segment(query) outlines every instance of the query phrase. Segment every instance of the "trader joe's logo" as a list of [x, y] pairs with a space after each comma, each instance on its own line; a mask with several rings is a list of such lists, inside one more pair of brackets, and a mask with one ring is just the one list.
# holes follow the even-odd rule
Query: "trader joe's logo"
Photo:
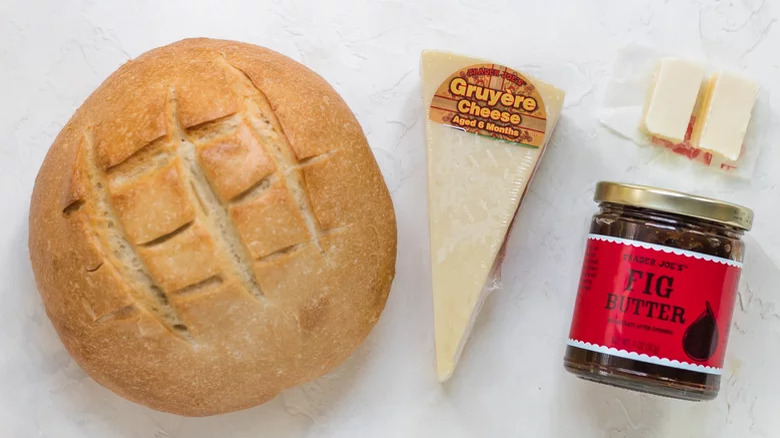
[[544, 142], [546, 123], [546, 113], [542, 99], [534, 85], [518, 72], [500, 65], [490, 64], [478, 64], [457, 71], [447, 78], [437, 89], [430, 106], [429, 117], [432, 121], [461, 129], [465, 131], [539, 148]]

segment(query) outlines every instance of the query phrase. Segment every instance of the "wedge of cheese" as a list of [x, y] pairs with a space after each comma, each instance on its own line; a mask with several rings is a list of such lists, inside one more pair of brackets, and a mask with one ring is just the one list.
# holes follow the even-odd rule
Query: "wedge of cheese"
[[708, 80], [704, 92], [703, 102], [697, 115], [691, 142], [695, 147], [717, 153], [732, 161], [739, 159], [742, 149], [744, 139], [758, 93], [760, 87], [754, 81], [736, 74], [725, 72], [720, 72]]
[[[436, 369], [439, 380], [444, 381], [451, 377], [479, 309], [483, 301], [507, 233], [561, 112], [565, 93], [558, 88], [528, 76], [509, 73], [514, 71], [480, 59], [436, 51], [426, 51], [422, 54], [421, 71], [426, 118], [429, 220], [436, 349]], [[484, 133], [490, 129], [494, 137]], [[483, 133], [475, 132], [481, 125]]]

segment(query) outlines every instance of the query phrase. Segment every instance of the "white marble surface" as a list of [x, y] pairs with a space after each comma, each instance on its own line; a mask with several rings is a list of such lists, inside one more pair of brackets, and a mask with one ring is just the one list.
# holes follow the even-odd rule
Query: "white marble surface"
[[[747, 72], [767, 85], [774, 119], [780, 99], [773, 88], [780, 68], [780, 7], [773, 1], [597, 1], [567, 0], [486, 2], [390, 0], [370, 2], [151, 1], [117, 2], [38, 0], [4, 0], [0, 10], [0, 288], [0, 437], [459, 437], [772, 437], [780, 435], [778, 360], [780, 355], [779, 273], [770, 260], [780, 260], [779, 126], [770, 128], [753, 182], [728, 181], [705, 175], [679, 174], [656, 165], [642, 149], [605, 131], [593, 117], [618, 47], [633, 41]], [[399, 241], [397, 275], [384, 315], [364, 345], [341, 368], [314, 382], [286, 392], [268, 404], [244, 412], [193, 420], [155, 412], [121, 399], [89, 379], [67, 355], [45, 315], [33, 281], [26, 244], [28, 202], [36, 172], [55, 135], [88, 93], [123, 62], [149, 49], [189, 36], [232, 38], [268, 46], [308, 65], [329, 80], [350, 104], [364, 128], [392, 192], [398, 217]], [[755, 208], [757, 217], [748, 265], [733, 328], [722, 392], [716, 401], [700, 404], [672, 401], [583, 382], [563, 372], [561, 361], [575, 290], [587, 218], [596, 209], [590, 199], [596, 179], [614, 179], [661, 185], [738, 201]], [[422, 111], [417, 61], [422, 48], [440, 48], [487, 57], [544, 77], [568, 90], [567, 103], [552, 144], [523, 207], [510, 242], [504, 270], [505, 288], [488, 299], [455, 377], [444, 386], [435, 382], [426, 217]]]

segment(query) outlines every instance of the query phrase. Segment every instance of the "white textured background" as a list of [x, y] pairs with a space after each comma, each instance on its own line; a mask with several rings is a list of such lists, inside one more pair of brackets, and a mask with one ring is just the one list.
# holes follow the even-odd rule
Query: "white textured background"
[[[774, 89], [780, 68], [780, 5], [772, 1], [595, 1], [569, 0], [484, 2], [391, 0], [368, 2], [157, 1], [117, 2], [40, 0], [0, 1], [0, 372], [0, 437], [450, 437], [780, 437], [780, 380], [774, 373], [780, 371], [780, 275], [769, 260], [780, 257], [779, 127], [769, 127], [759, 165], [752, 182], [731, 181], [702, 174], [680, 174], [649, 160], [646, 151], [605, 131], [593, 117], [618, 47], [633, 41], [750, 73], [765, 85], [776, 121], [780, 96]], [[262, 407], [217, 417], [193, 420], [155, 412], [122, 400], [88, 378], [67, 355], [45, 315], [33, 282], [27, 248], [27, 209], [34, 178], [48, 146], [75, 109], [102, 80], [126, 60], [154, 47], [190, 36], [230, 38], [267, 46], [306, 64], [330, 81], [350, 104], [366, 132], [394, 197], [399, 227], [398, 273], [383, 317], [364, 345], [334, 373], [284, 394]], [[612, 179], [661, 185], [737, 201], [756, 208], [757, 217], [719, 399], [706, 403], [678, 402], [582, 382], [564, 372], [561, 364], [588, 217], [596, 208], [590, 200], [595, 180]], [[424, 48], [442, 48], [492, 59], [550, 80], [568, 91], [563, 117], [514, 229], [504, 269], [505, 288], [489, 298], [454, 378], [446, 385], [435, 383], [425, 195], [423, 114], [418, 73], [419, 52]]]

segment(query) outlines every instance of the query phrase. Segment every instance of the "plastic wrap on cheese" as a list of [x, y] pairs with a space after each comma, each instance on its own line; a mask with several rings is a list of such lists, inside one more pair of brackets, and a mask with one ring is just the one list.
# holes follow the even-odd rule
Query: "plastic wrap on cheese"
[[510, 226], [549, 139], [562, 107], [564, 94], [560, 89], [489, 61], [436, 51], [425, 51], [422, 56], [423, 95], [426, 109], [426, 128], [429, 220], [436, 348], [437, 375], [442, 382], [451, 376], [480, 307], [488, 292], [497, 287], [502, 248]]

